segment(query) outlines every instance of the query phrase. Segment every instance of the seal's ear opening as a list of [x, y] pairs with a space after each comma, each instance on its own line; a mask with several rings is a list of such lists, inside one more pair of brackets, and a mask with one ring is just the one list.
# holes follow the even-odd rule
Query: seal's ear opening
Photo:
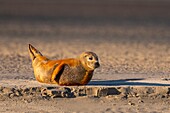
[[42, 54], [30, 44], [29, 45], [29, 52], [31, 59], [32, 60], [33, 60], [38, 56], [42, 56]]

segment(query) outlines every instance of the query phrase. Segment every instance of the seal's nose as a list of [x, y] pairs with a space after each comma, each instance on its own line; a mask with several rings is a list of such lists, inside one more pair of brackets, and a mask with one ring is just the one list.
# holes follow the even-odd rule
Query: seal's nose
[[99, 62], [96, 62], [95, 64], [95, 68], [98, 68], [100, 66]]

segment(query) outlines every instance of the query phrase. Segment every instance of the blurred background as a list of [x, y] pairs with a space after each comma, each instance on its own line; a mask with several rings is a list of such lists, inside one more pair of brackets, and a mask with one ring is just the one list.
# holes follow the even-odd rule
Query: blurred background
[[149, 75], [169, 75], [170, 69], [170, 43], [170, 0], [0, 0], [0, 61], [2, 62], [0, 65], [1, 73], [11, 72], [12, 73], [30, 73], [32, 71], [27, 48], [28, 48], [28, 42], [32, 44], [50, 58], [58, 58], [75, 57], [84, 51], [90, 50], [95, 52], [99, 55], [101, 62], [101, 68], [96, 72], [101, 73], [152, 73]]
[[170, 12], [170, 0], [28, 0], [0, 0], [0, 38], [47, 38], [56, 38], [60, 40], [67, 39], [86, 39], [90, 40], [115, 41], [146, 41], [144, 40], [155, 42], [166, 42], [170, 40], [169, 38]]

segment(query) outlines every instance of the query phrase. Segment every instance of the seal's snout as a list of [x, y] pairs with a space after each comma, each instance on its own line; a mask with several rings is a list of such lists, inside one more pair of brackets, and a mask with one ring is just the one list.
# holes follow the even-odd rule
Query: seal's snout
[[99, 62], [96, 62], [95, 64], [95, 68], [101, 67], [100, 66]]

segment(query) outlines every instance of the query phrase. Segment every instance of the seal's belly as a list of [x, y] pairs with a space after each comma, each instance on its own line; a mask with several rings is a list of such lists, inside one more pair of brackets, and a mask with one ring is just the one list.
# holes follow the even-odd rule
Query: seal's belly
[[85, 69], [81, 66], [74, 67], [70, 67], [67, 65], [65, 65], [62, 73], [59, 79], [59, 84], [62, 85], [81, 85], [81, 82], [86, 74], [86, 73]]

